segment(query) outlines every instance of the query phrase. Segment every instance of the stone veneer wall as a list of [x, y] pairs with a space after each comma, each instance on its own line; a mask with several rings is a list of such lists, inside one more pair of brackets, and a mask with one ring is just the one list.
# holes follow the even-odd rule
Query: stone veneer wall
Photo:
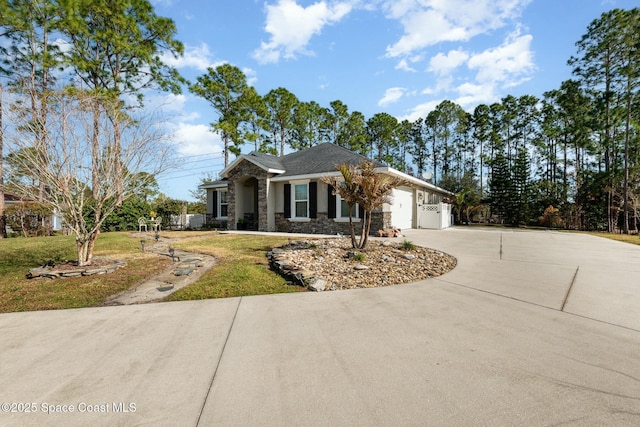
[[257, 208], [258, 218], [258, 231], [268, 231], [267, 204], [267, 190], [266, 181], [268, 177], [268, 173], [250, 162], [245, 160], [235, 167], [228, 177], [229, 183], [227, 196], [228, 198], [228, 229], [232, 230], [236, 230], [237, 219], [241, 218], [243, 213], [238, 217], [235, 210], [236, 204], [235, 181], [247, 177], [253, 177], [257, 179], [258, 191], [258, 204]]
[[[350, 235], [349, 222], [337, 221], [329, 218], [327, 213], [317, 212], [317, 218], [313, 218], [308, 221], [291, 221], [284, 217], [284, 213], [275, 213], [276, 232], [315, 234], [321, 234], [334, 235], [338, 233], [345, 235]], [[378, 230], [391, 227], [391, 216], [390, 212], [373, 212], [370, 233], [370, 235], [377, 235]], [[357, 235], [361, 232], [361, 222], [355, 223], [355, 231]]]
[[391, 212], [384, 212], [380, 211], [376, 212], [374, 211], [372, 215], [372, 219], [371, 226], [370, 235], [377, 235], [378, 230], [383, 230], [391, 228]]
[[225, 219], [221, 219], [219, 220], [215, 218], [212, 214], [206, 214], [205, 227], [206, 228], [217, 228], [228, 229], [228, 221]]

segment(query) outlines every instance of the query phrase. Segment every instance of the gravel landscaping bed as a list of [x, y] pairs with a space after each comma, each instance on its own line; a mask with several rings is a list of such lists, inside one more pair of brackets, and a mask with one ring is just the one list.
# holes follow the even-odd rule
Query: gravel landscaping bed
[[272, 267], [296, 283], [317, 291], [375, 287], [400, 284], [422, 280], [442, 275], [456, 267], [456, 259], [452, 256], [434, 249], [415, 246], [408, 250], [404, 246], [414, 246], [407, 242], [392, 240], [370, 240], [365, 250], [352, 249], [350, 238], [336, 238], [334, 239], [311, 239], [292, 242], [279, 248], [274, 248], [268, 255]]

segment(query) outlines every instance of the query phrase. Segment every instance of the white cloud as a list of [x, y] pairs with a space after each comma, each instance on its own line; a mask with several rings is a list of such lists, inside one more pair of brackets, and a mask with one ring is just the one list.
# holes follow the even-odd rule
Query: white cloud
[[248, 86], [254, 86], [258, 79], [257, 76], [257, 72], [253, 69], [247, 67], [243, 67], [245, 68], [242, 68], [242, 71], [246, 77], [247, 81]]
[[396, 19], [402, 18], [418, 7], [419, 7], [418, 1], [414, 0], [388, 0], [383, 3], [383, 8], [387, 11], [387, 15], [389, 18]]
[[416, 72], [417, 70], [411, 67], [406, 59], [403, 58], [395, 67], [395, 69], [401, 70], [409, 72]]
[[535, 68], [533, 61], [533, 54], [531, 50], [531, 42], [533, 37], [529, 34], [521, 36], [517, 30], [509, 36], [502, 45], [471, 56], [468, 62], [469, 69], [477, 70], [476, 81], [482, 83], [494, 82], [495, 83], [501, 83], [507, 87], [513, 86], [514, 82], [527, 77]]
[[447, 54], [439, 53], [430, 59], [428, 71], [429, 71], [439, 75], [447, 75], [464, 63], [469, 59], [469, 54], [460, 49], [451, 51]]
[[434, 100], [415, 106], [407, 116], [398, 117], [398, 121], [405, 120], [405, 119], [412, 122], [420, 118], [424, 118], [432, 111], [442, 102], [442, 99]]
[[199, 46], [185, 46], [184, 54], [177, 58], [168, 53], [163, 53], [162, 58], [163, 62], [168, 65], [178, 69], [187, 68], [193, 68], [203, 72], [209, 67], [214, 68], [225, 62], [221, 61], [212, 61], [212, 55], [207, 44], [203, 43]]
[[198, 111], [190, 111], [185, 107], [196, 99], [195, 95], [185, 94], [158, 94], [145, 98], [145, 109], [149, 115], [157, 115], [166, 131], [171, 137], [171, 141], [180, 156], [198, 155], [222, 152], [223, 144], [219, 135], [213, 132], [208, 124], [202, 123], [202, 117]]
[[399, 87], [393, 87], [387, 89], [383, 98], [378, 101], [378, 106], [385, 106], [396, 102], [405, 95], [406, 89]]
[[202, 124], [191, 124], [182, 122], [177, 124], [173, 132], [173, 140], [179, 154], [184, 156], [189, 155], [199, 155], [215, 153], [222, 153], [223, 149], [223, 145], [220, 136], [212, 132], [209, 126]]
[[508, 20], [518, 17], [523, 9], [532, 0], [387, 0], [383, 6], [388, 18], [399, 20], [405, 32], [397, 42], [387, 47], [387, 56], [391, 57], [404, 56], [441, 42], [466, 41], [479, 34], [503, 27]]
[[280, 0], [274, 5], [267, 5], [265, 31], [270, 34], [270, 41], [262, 42], [260, 47], [253, 52], [253, 57], [261, 63], [277, 63], [281, 57], [288, 58], [293, 58], [298, 54], [313, 54], [306, 48], [312, 37], [321, 33], [324, 27], [338, 22], [350, 12], [352, 7], [348, 2], [342, 2], [330, 4], [323, 0], [304, 7], [300, 5], [294, 0]]
[[411, 53], [416, 50], [444, 41], [456, 41], [468, 39], [467, 31], [462, 27], [457, 27], [447, 20], [446, 17], [434, 10], [415, 11], [400, 20], [406, 33], [393, 45], [387, 47], [387, 56], [394, 57]]
[[436, 79], [436, 83], [434, 86], [423, 89], [421, 93], [425, 95], [433, 95], [444, 92], [450, 91], [454, 82], [454, 79], [452, 75], [445, 76], [441, 76]]
[[475, 84], [467, 82], [461, 85], [456, 89], [459, 94], [459, 97], [453, 101], [465, 109], [472, 107], [482, 103], [490, 104], [498, 100], [495, 91], [495, 86], [492, 84]]
[[146, 102], [146, 105], [155, 109], [163, 111], [172, 114], [183, 114], [187, 100], [187, 96], [183, 94], [159, 94], [155, 97], [148, 100], [151, 102]]
[[255, 50], [252, 55], [254, 59], [256, 59], [260, 64], [276, 63], [280, 60], [280, 51], [270, 46], [266, 42], [261, 42], [260, 48]]

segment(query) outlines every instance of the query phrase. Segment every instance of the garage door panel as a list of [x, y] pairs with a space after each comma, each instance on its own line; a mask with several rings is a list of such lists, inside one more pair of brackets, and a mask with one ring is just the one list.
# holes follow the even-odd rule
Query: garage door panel
[[402, 229], [408, 229], [413, 228], [413, 190], [409, 189], [398, 188], [393, 190], [393, 201], [391, 205], [391, 220], [393, 226]]

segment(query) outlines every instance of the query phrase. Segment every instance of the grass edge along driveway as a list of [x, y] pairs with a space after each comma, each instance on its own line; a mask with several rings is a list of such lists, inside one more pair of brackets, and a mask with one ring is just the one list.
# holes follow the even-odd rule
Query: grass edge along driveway
[[[62, 236], [0, 239], [0, 313], [90, 307], [100, 306], [108, 297], [133, 287], [159, 273], [169, 266], [170, 258], [141, 252], [139, 237], [133, 237], [127, 232], [102, 233], [96, 243], [95, 255], [121, 259], [127, 262], [127, 267], [106, 275], [58, 279], [25, 279], [29, 269], [51, 261], [59, 263], [76, 257], [75, 244], [73, 236]], [[218, 257], [218, 265], [203, 275], [198, 282], [171, 295], [167, 300], [185, 300], [302, 291], [300, 287], [287, 285], [285, 280], [277, 274], [269, 270], [265, 253], [272, 247], [286, 243], [287, 239], [268, 236], [230, 235], [213, 232], [161, 232], [162, 238], [181, 239], [172, 246], [189, 251], [208, 253]]]
[[165, 301], [193, 300], [201, 299], [219, 298], [305, 291], [303, 287], [287, 285], [287, 281], [277, 273], [270, 270], [265, 253], [275, 247], [288, 243], [289, 238], [264, 235], [238, 234], [214, 234], [185, 239], [173, 244], [175, 248], [191, 252], [203, 253], [211, 255], [217, 258], [217, 265], [206, 273], [195, 283], [177, 291], [166, 298]]
[[[159, 273], [169, 265], [170, 259], [141, 252], [139, 238], [133, 237], [127, 232], [102, 233], [97, 241], [95, 255], [126, 260], [127, 267], [107, 275], [59, 279], [26, 279], [25, 276], [29, 269], [50, 261], [61, 262], [76, 257], [75, 244], [72, 236], [62, 236], [0, 239], [0, 313], [90, 307], [100, 306], [108, 297], [130, 288]], [[283, 278], [268, 268], [265, 254], [269, 249], [288, 243], [288, 238], [265, 235], [235, 234], [221, 234], [217, 232], [161, 232], [162, 238], [181, 239], [172, 245], [182, 250], [209, 254], [218, 258], [218, 264], [193, 284], [167, 297], [165, 301], [191, 300], [305, 291], [300, 287], [287, 285]], [[640, 245], [640, 236], [603, 233], [591, 233], [592, 235]]]

